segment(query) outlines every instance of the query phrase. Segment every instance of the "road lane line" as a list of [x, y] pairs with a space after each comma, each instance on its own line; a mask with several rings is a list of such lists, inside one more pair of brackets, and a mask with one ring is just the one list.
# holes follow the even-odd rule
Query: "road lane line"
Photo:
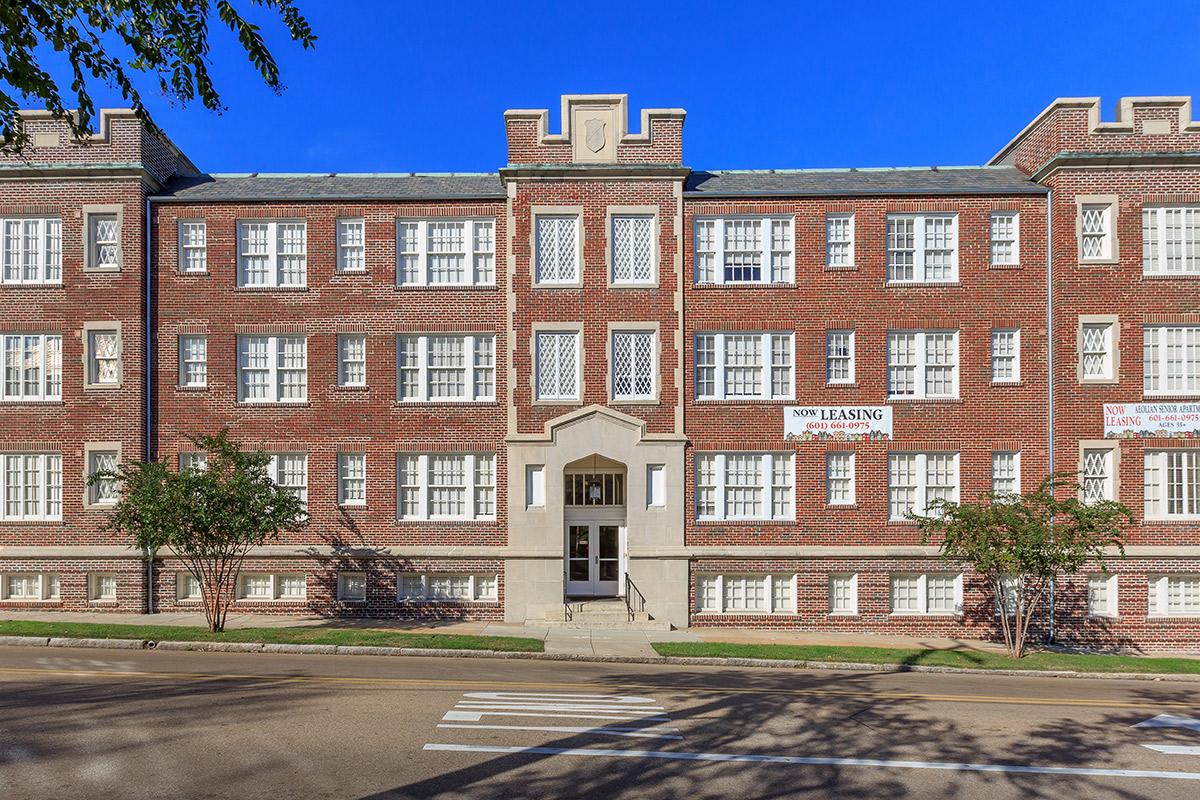
[[466, 709], [490, 709], [499, 710], [520, 709], [542, 711], [567, 711], [574, 710], [628, 715], [643, 712], [661, 712], [666, 709], [661, 706], [647, 706], [643, 707], [572, 704], [501, 703], [465, 702], [460, 701], [456, 706]]
[[1152, 718], [1136, 724], [1130, 727], [1137, 728], [1153, 728], [1168, 727], [1181, 728], [1200, 732], [1200, 718], [1178, 715], [1160, 714]]
[[[683, 736], [666, 733], [652, 732], [637, 728], [608, 726], [596, 727], [538, 726], [519, 726], [480, 724], [456, 724], [438, 723], [437, 728], [477, 729], [523, 731], [536, 731], [593, 735], [606, 735], [626, 737], [651, 738], [674, 740], [682, 740]], [[656, 730], [667, 731], [677, 731], [677, 728], [664, 728]]]
[[610, 720], [616, 721], [633, 720], [660, 722], [671, 722], [671, 718], [658, 716], [654, 717], [646, 717], [639, 715], [606, 715], [555, 713], [492, 711], [449, 711], [442, 719], [451, 719], [461, 721], [479, 721], [483, 716], [552, 718], [569, 719]]
[[1200, 746], [1188, 746], [1155, 744], [1144, 744], [1141, 746], [1160, 753], [1171, 755], [1200, 755]]
[[520, 747], [426, 743], [423, 750], [445, 752], [588, 757], [599, 758], [638, 758], [702, 762], [749, 763], [814, 766], [862, 767], [892, 769], [919, 769], [965, 772], [1033, 774], [1099, 777], [1148, 778], [1200, 781], [1200, 773], [1108, 768], [1084, 768], [1041, 766], [1010, 764], [990, 764], [826, 757], [809, 757], [748, 754], [594, 749], [589, 748]]
[[464, 698], [471, 700], [497, 702], [528, 702], [533, 701], [542, 702], [565, 701], [599, 701], [608, 704], [635, 705], [653, 704], [655, 700], [650, 697], [638, 697], [602, 694], [525, 692], [468, 692], [463, 694]]

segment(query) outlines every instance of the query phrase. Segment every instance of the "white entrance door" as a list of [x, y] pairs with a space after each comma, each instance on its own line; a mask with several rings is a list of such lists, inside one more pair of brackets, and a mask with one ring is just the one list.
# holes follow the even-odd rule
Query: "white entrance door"
[[566, 564], [567, 580], [566, 593], [571, 596], [617, 596], [620, 590], [621, 576], [621, 525], [615, 522], [595, 521], [574, 521], [566, 524]]

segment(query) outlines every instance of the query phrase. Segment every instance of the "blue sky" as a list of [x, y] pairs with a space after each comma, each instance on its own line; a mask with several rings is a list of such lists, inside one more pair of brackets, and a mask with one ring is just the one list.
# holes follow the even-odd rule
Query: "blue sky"
[[[798, 3], [554, 2], [500, 3], [297, 0], [320, 37], [315, 51], [303, 51], [271, 23], [265, 28], [289, 89], [280, 97], [266, 90], [226, 29], [213, 29], [215, 75], [229, 112], [217, 116], [198, 106], [177, 110], [155, 97], [151, 107], [160, 123], [201, 168], [210, 171], [493, 171], [505, 161], [502, 113], [507, 108], [550, 108], [555, 131], [560, 93], [628, 92], [634, 128], [642, 107], [685, 107], [685, 160], [695, 168], [788, 168], [978, 164], [984, 162], [1056, 96], [1100, 96], [1108, 120], [1120, 95], [1200, 95], [1200, 3], [1056, 2]], [[102, 87], [96, 99], [114, 105], [120, 96]]]

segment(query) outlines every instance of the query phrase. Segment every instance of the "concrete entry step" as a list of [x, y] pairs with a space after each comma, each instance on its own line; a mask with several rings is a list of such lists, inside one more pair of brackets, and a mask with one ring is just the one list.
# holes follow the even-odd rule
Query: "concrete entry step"
[[620, 598], [596, 598], [594, 599], [574, 599], [567, 601], [562, 617], [557, 619], [547, 619], [544, 624], [548, 626], [574, 629], [651, 630], [663, 631], [672, 629], [669, 622], [654, 619], [646, 612], [634, 612], [632, 620], [624, 600]]

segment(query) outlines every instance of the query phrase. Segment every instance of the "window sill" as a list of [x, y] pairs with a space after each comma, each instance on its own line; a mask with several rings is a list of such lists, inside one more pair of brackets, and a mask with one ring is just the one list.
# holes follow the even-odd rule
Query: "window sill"
[[1155, 613], [1153, 614], [1148, 614], [1146, 618], [1150, 621], [1194, 620], [1200, 617], [1200, 613], [1167, 613], [1163, 614]]
[[1191, 280], [1196, 280], [1200, 279], [1200, 273], [1196, 274], [1164, 274], [1142, 273], [1142, 279], [1147, 280], [1168, 280], [1166, 281], [1182, 280], [1186, 281]]
[[852, 619], [859, 618], [861, 615], [856, 611], [852, 612], [830, 612], [826, 615], [831, 618], [846, 619]]
[[82, 273], [88, 275], [112, 275], [119, 274], [123, 271], [121, 266], [113, 267], [98, 267], [92, 266], [90, 267], [83, 267], [81, 270]]
[[697, 526], [712, 527], [736, 525], [763, 526], [792, 526], [796, 524], [794, 519], [785, 520], [769, 519], [699, 519], [693, 520]]
[[902, 519], [889, 519], [886, 521], [886, 525], [893, 526], [916, 527], [918, 526], [918, 522], [914, 520]]
[[1200, 398], [1200, 394], [1173, 394], [1169, 395], [1159, 394], [1143, 394], [1143, 403], [1160, 403], [1176, 401], [1194, 402]]
[[336, 270], [332, 279], [335, 280], [344, 278], [347, 279], [354, 279], [368, 277], [372, 276], [370, 270], [363, 268], [365, 269], [349, 270]]
[[903, 289], [912, 288], [917, 288], [921, 289], [930, 288], [950, 288], [961, 287], [963, 284], [958, 280], [952, 281], [885, 281], [885, 288]]
[[235, 286], [232, 291], [240, 293], [265, 293], [274, 292], [297, 293], [304, 293], [309, 291], [308, 286]]
[[1099, 613], [1087, 613], [1087, 619], [1092, 620], [1117, 621], [1119, 618], [1119, 614]]
[[531, 405], [535, 407], [559, 407], [582, 406], [584, 401], [578, 399], [566, 399], [562, 400], [532, 400]]
[[960, 612], [921, 612], [897, 611], [889, 613], [889, 617], [896, 618], [946, 619], [947, 620], [961, 620], [965, 616]]
[[999, 271], [1010, 270], [1017, 270], [1022, 269], [1022, 265], [1018, 264], [989, 264], [987, 268], [989, 270], [995, 270]]
[[236, 598], [233, 602], [257, 606], [261, 606], [276, 605], [281, 606], [285, 605], [289, 606], [293, 606], [307, 602], [307, 598], [288, 598], [268, 599]]
[[106, 607], [111, 608], [115, 608], [119, 606], [119, 601], [114, 599], [110, 600], [106, 599], [102, 600], [93, 599], [88, 601], [89, 608], [101, 608]]
[[29, 406], [59, 406], [66, 405], [62, 399], [52, 400], [18, 399], [16, 400], [6, 400], [0, 401], [0, 407]]
[[210, 389], [207, 385], [199, 386], [180, 386], [178, 385], [175, 387], [177, 392], [194, 393], [201, 393], [206, 392]]
[[853, 272], [858, 271], [859, 267], [856, 264], [835, 266], [827, 264], [823, 266], [824, 271], [833, 272]]
[[614, 398], [609, 401], [608, 405], [613, 406], [619, 406], [628, 407], [632, 406], [639, 407], [650, 407], [662, 405], [660, 399], [656, 398], [628, 399], [618, 399]]
[[116, 391], [122, 389], [123, 385], [119, 383], [115, 384], [93, 384], [85, 383], [82, 388], [86, 391], [98, 391], [102, 392], [109, 391]]
[[1077, 263], [1079, 267], [1116, 267], [1120, 265], [1119, 259], [1112, 259], [1090, 260], [1079, 259]]
[[652, 283], [611, 283], [607, 284], [607, 288], [613, 290], [655, 290], [661, 288], [658, 282]]
[[335, 505], [339, 510], [352, 511], [363, 511], [367, 510], [368, 506], [366, 502], [358, 503], [348, 503], [340, 502]]
[[412, 598], [399, 598], [394, 602], [398, 605], [459, 605], [463, 606], [474, 605], [494, 606], [498, 604], [498, 600], [494, 598], [486, 599], [433, 598], [423, 598], [416, 597]]
[[392, 286], [395, 292], [435, 291], [495, 291], [499, 288], [496, 284], [400, 284]]
[[857, 382], [827, 382], [825, 384], [826, 389], [857, 389], [859, 386]]
[[697, 611], [692, 615], [695, 617], [714, 618], [731, 617], [766, 617], [770, 618], [781, 617], [794, 617], [798, 616], [797, 612], [785, 611], [739, 610], [716, 611], [708, 610]]
[[[498, 405], [498, 400], [471, 400], [467, 401], [437, 400], [392, 401], [392, 408], [422, 407], [424, 408], [433, 407], [451, 408], [458, 407], [469, 407], [492, 406]], [[578, 405], [578, 401], [565, 401], [561, 403], [552, 404]], [[551, 405], [550, 401], [544, 401], [544, 405]]]
[[858, 510], [860, 506], [856, 503], [827, 503], [826, 508], [831, 511], [852, 510]]
[[960, 404], [964, 402], [962, 398], [957, 397], [953, 398], [893, 398], [889, 397], [885, 401], [890, 404], [916, 404], [920, 403], [937, 404]]
[[65, 288], [65, 284], [61, 282], [33, 283], [35, 282], [23, 283], [18, 283], [0, 282], [0, 289], [27, 289], [31, 290], [44, 289], [57, 289], [61, 290]]
[[699, 398], [692, 401], [694, 405], [740, 405], [744, 406], [757, 405], [780, 405], [793, 404], [797, 401], [793, 398], [781, 399], [730, 398]]
[[212, 273], [207, 270], [199, 271], [181, 271], [177, 270], [175, 274], [179, 277], [210, 277]]
[[1200, 517], [1180, 518], [1151, 518], [1143, 517], [1142, 524], [1155, 525], [1195, 525], [1200, 524]]
[[433, 525], [447, 525], [458, 526], [481, 525], [495, 526], [498, 521], [494, 516], [487, 518], [464, 519], [456, 518], [403, 518], [394, 520], [394, 524], [399, 525], [408, 525], [412, 524], [424, 526]]
[[61, 606], [63, 601], [59, 598], [49, 598], [45, 599], [33, 598], [5, 598], [0, 600], [0, 606], [9, 605], [34, 606], [40, 607]]
[[335, 601], [341, 605], [352, 606], [361, 606], [366, 605], [367, 602], [365, 598], [354, 599], [346, 598], [339, 598]]
[[743, 289], [764, 289], [795, 288], [797, 284], [793, 281], [777, 282], [762, 281], [764, 282], [744, 282], [704, 283], [692, 282], [692, 288], [702, 290]]
[[298, 402], [249, 402], [239, 401], [235, 405], [240, 408], [286, 409], [293, 408], [307, 408], [311, 407], [310, 401]]
[[581, 282], [575, 283], [540, 283], [534, 282], [531, 287], [536, 290], [583, 290], [583, 285]]
[[101, 512], [110, 511], [117, 507], [117, 502], [100, 504], [98, 503], [87, 503], [85, 502], [81, 508], [86, 512]]
[[1119, 385], [1120, 381], [1119, 378], [1081, 378], [1077, 380], [1079, 386], [1106, 386], [1104, 387]]
[[370, 391], [370, 385], [343, 385], [335, 384], [328, 387], [335, 392], [356, 393], [365, 393]]
[[991, 380], [991, 386], [996, 387], [1019, 387], [1024, 385], [1023, 380]]
[[56, 519], [0, 519], [0, 527], [8, 526], [29, 525], [52, 526], [63, 526], [64, 522], [60, 517]]

